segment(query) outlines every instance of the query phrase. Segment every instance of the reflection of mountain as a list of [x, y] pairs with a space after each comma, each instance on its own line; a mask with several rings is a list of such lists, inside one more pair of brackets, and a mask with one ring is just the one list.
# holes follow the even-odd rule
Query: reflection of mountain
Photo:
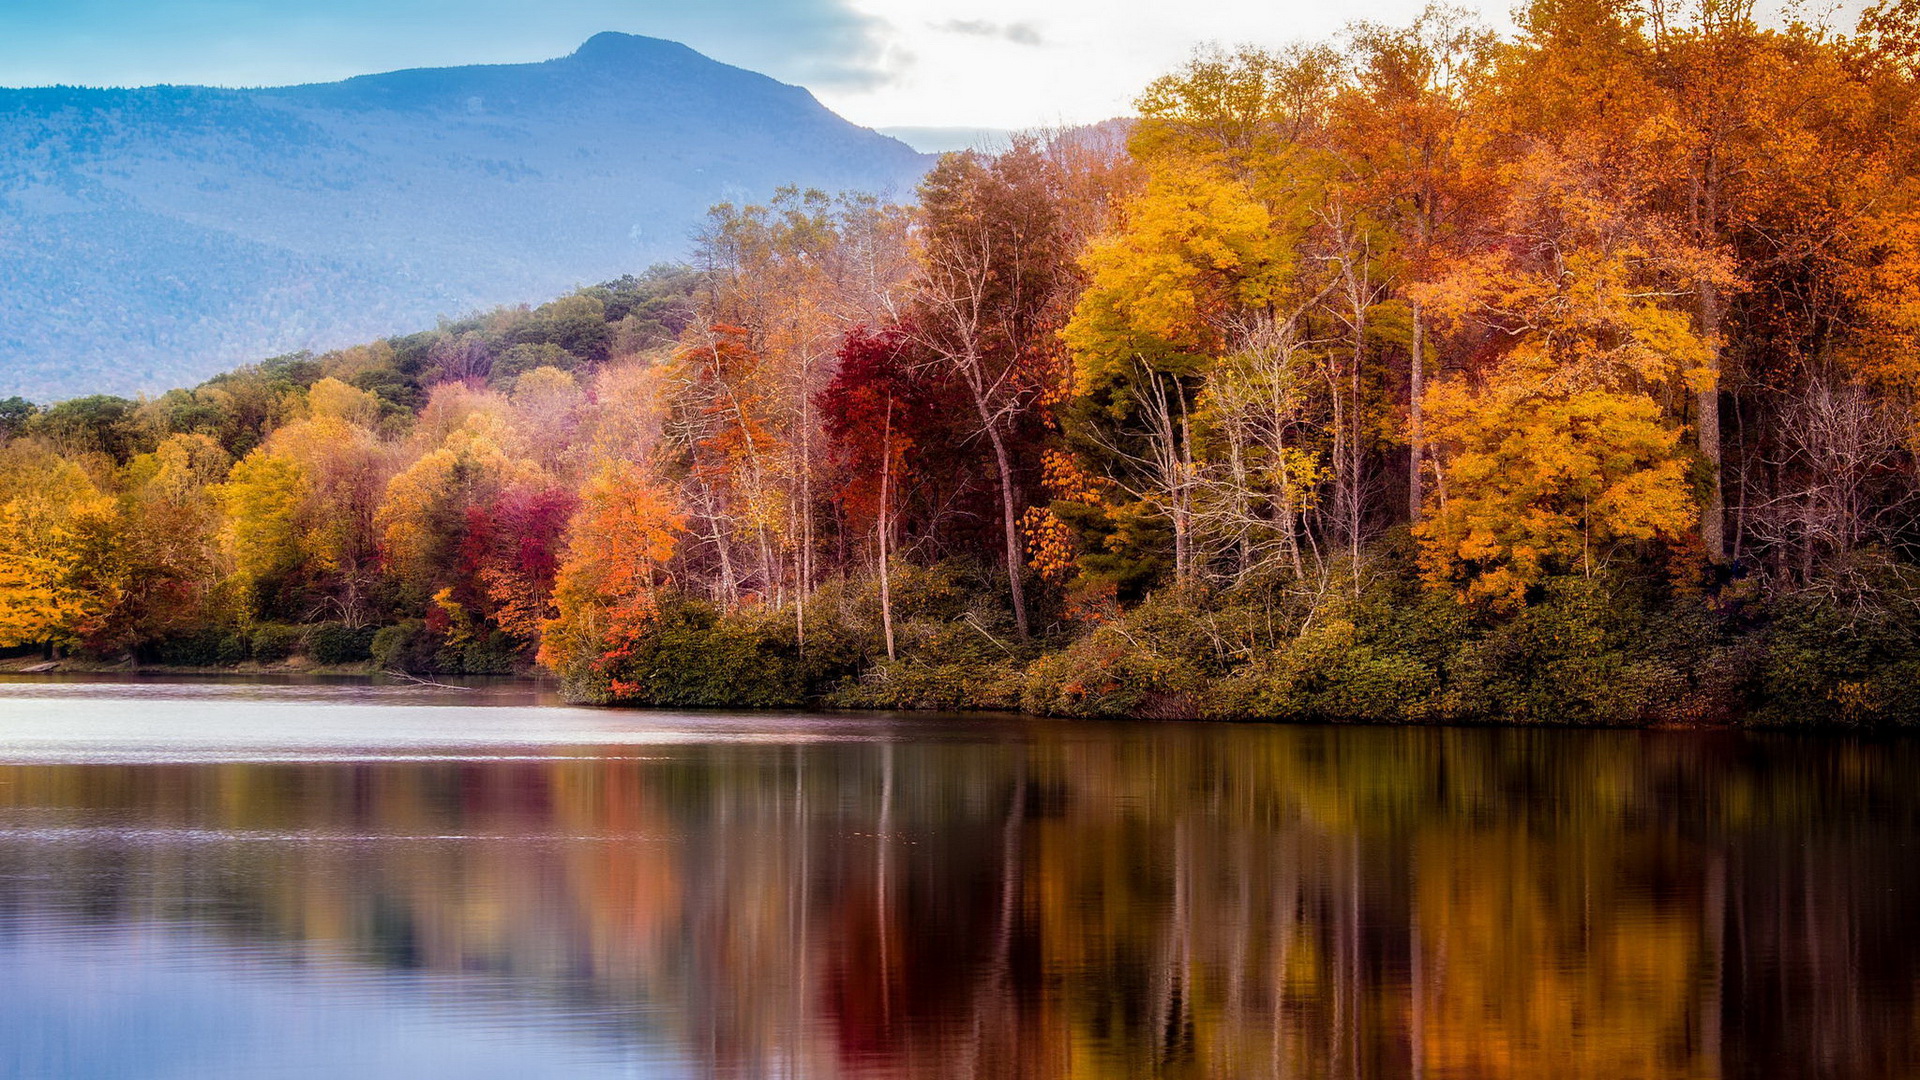
[[602, 33], [569, 57], [543, 63], [394, 72], [321, 85], [255, 90], [193, 88], [0, 90], [0, 383], [0, 396], [166, 388], [281, 350], [348, 343], [424, 325], [480, 305], [544, 297], [684, 254], [690, 232], [712, 202], [764, 197], [780, 184], [877, 191], [910, 187], [927, 161], [903, 144], [840, 120], [801, 89], [718, 63], [672, 42]]
[[[431, 1001], [439, 1020], [519, 1044], [685, 1065], [692, 1074], [917, 1077], [1102, 1075], [1491, 1077], [1784, 1075], [1907, 1076], [1920, 1069], [1911, 909], [1920, 899], [1920, 867], [1902, 855], [1917, 838], [1916, 748], [1609, 733], [1282, 728], [1054, 728], [1017, 740], [647, 747], [648, 758], [509, 761], [0, 767], [0, 948], [19, 996], [60, 975], [63, 948], [101, 992], [181, 966], [180, 950], [282, 993], [290, 1014], [310, 1007], [318, 971], [354, 1003]], [[70, 1030], [101, 1043], [124, 1037], [126, 1014], [104, 1010]], [[17, 1045], [15, 1021], [0, 1009], [0, 1046]], [[120, 950], [121, 973], [96, 956], [103, 941]]]
[[[506, 980], [481, 973], [399, 971], [328, 960], [303, 947], [278, 948], [177, 921], [100, 926], [79, 921], [34, 923], [23, 933], [0, 933], [0, 1014], [7, 1037], [0, 1041], [0, 1077], [405, 1077], [409, 1080], [598, 1080], [607, 1076], [609, 1060], [645, 1064], [648, 1076], [695, 1076], [682, 1047], [636, 1027], [627, 1013], [619, 1029], [573, 1002], [545, 1000], [509, 991]], [[58, 1047], [56, 1062], [46, 1057], [48, 1047]]]

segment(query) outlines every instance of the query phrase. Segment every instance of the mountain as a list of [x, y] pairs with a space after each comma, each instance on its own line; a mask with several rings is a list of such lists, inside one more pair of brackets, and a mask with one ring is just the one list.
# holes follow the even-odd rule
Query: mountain
[[15, 393], [42, 400], [93, 392], [149, 392], [192, 382], [242, 362], [294, 350], [332, 347], [429, 324], [438, 316], [548, 295], [686, 255], [690, 235], [711, 203], [763, 198], [782, 184], [905, 195], [931, 162], [905, 144], [839, 118], [801, 88], [716, 62], [674, 42], [604, 32], [567, 57], [538, 63], [398, 71], [324, 84], [245, 90], [197, 87], [0, 89], [0, 399]]

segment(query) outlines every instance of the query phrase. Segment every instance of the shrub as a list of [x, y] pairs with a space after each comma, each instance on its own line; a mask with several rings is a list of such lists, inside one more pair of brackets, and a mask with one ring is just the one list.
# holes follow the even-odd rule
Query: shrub
[[1235, 719], [1429, 722], [1447, 716], [1443, 677], [1434, 665], [1421, 657], [1395, 648], [1391, 641], [1368, 641], [1353, 621], [1329, 617], [1267, 656], [1257, 658], [1215, 687], [1206, 711]]
[[369, 645], [370, 657], [376, 667], [382, 670], [415, 673], [431, 673], [434, 669], [435, 658], [439, 645], [437, 636], [430, 634], [422, 620], [409, 620], [404, 622], [379, 628], [374, 634]]
[[442, 644], [433, 653], [432, 671], [445, 674], [491, 675], [510, 675], [515, 671], [519, 660], [519, 646], [513, 638], [496, 630], [480, 638], [457, 644], [450, 642]]
[[1061, 651], [1039, 659], [1030, 666], [1020, 704], [1027, 711], [1043, 715], [1166, 718], [1197, 718], [1210, 677], [1222, 670], [1221, 644], [1207, 615], [1184, 602], [1156, 597], [1115, 619], [1102, 624]]
[[303, 633], [301, 627], [277, 623], [262, 623], [253, 627], [248, 637], [251, 658], [261, 663], [272, 663], [286, 660], [301, 648]]
[[1772, 600], [1758, 613], [1766, 621], [1755, 666], [1753, 722], [1767, 726], [1910, 724], [1920, 720], [1920, 632], [1910, 617], [1893, 607], [1897, 596], [1833, 597], [1804, 594]]
[[823, 703], [836, 708], [939, 711], [1019, 711], [1026, 680], [1025, 666], [1004, 656], [943, 663], [932, 662], [923, 654], [888, 662], [883, 660], [855, 681], [846, 682], [828, 693]]
[[727, 614], [706, 601], [669, 597], [645, 635], [622, 653], [607, 657], [589, 670], [563, 673], [563, 692], [575, 700], [681, 707], [797, 708], [812, 704], [853, 678], [865, 664], [873, 635], [846, 617], [841, 598], [828, 593], [824, 601], [810, 604], [805, 648], [801, 649], [795, 612], [753, 608]]
[[180, 666], [207, 667], [237, 665], [247, 658], [247, 639], [236, 630], [215, 628], [192, 634], [163, 639], [154, 649], [156, 658], [162, 664]]
[[799, 707], [806, 703], [808, 695], [798, 656], [797, 638], [791, 616], [752, 609], [725, 616], [711, 603], [679, 599], [664, 604], [657, 623], [629, 653], [606, 663], [612, 699], [621, 703], [685, 707]]
[[349, 627], [340, 623], [319, 623], [311, 628], [308, 639], [308, 654], [316, 663], [324, 665], [342, 665], [363, 662], [371, 658], [371, 647], [376, 631], [370, 627]]

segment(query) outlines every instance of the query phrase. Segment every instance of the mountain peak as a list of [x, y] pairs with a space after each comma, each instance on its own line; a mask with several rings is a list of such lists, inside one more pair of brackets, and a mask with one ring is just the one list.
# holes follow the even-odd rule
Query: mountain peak
[[[18, 393], [42, 399], [91, 391], [156, 392], [263, 355], [334, 347], [431, 323], [438, 315], [544, 296], [683, 257], [710, 205], [762, 201], [783, 185], [873, 191], [910, 189], [929, 163], [910, 148], [836, 117], [803, 89], [708, 58], [676, 42], [603, 32], [564, 58], [529, 63], [410, 69], [306, 86], [243, 90], [0, 91], [0, 399]], [[112, 295], [106, 318], [78, 318], [61, 298]]]
[[693, 50], [682, 44], [666, 40], [612, 31], [606, 31], [593, 35], [571, 55], [571, 59], [600, 64], [629, 64], [692, 54]]

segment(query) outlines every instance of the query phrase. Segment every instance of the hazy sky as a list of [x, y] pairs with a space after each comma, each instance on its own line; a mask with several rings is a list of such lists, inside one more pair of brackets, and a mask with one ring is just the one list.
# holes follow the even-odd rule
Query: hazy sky
[[[404, 67], [539, 60], [565, 54], [598, 30], [617, 30], [680, 40], [713, 57], [809, 87], [829, 106], [860, 124], [1016, 127], [1093, 121], [1122, 113], [1146, 80], [1179, 64], [1202, 42], [1280, 44], [1325, 37], [1353, 19], [1405, 20], [1424, 0], [1044, 0], [678, 0], [0, 0], [0, 85], [142, 85], [160, 82], [254, 85], [317, 81]], [[1511, 0], [1466, 0], [1504, 28]]]

